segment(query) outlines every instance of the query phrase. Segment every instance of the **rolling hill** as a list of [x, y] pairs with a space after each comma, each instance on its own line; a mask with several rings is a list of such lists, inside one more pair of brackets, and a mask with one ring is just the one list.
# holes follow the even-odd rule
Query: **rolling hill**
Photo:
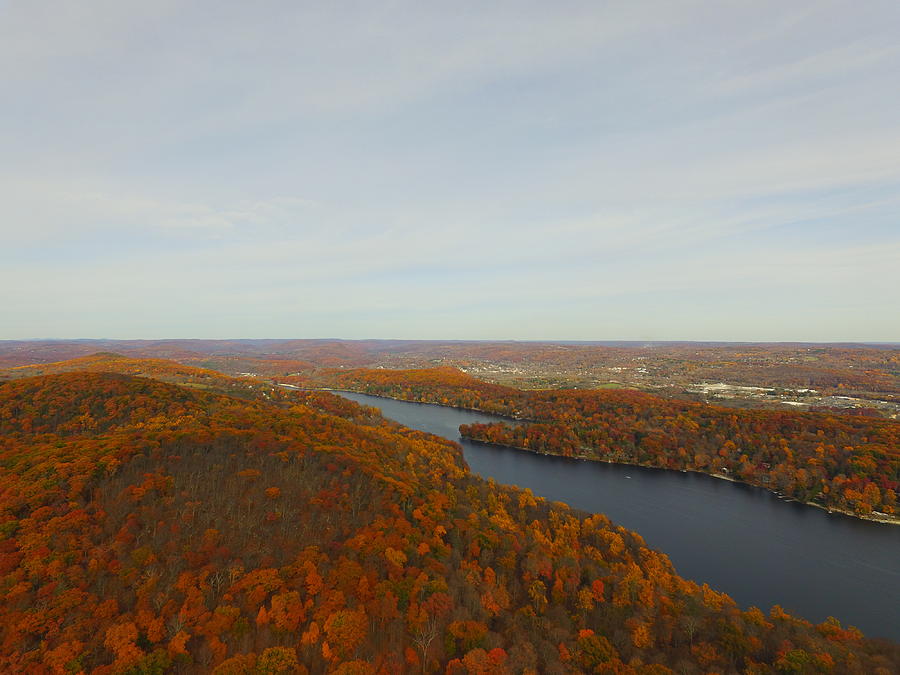
[[646, 547], [640, 536], [593, 516], [472, 476], [454, 443], [383, 420], [374, 411], [324, 393], [271, 392], [264, 386], [241, 398], [216, 390], [213, 379], [207, 391], [129, 374], [80, 370], [72, 363], [54, 373], [0, 382], [0, 671], [39, 673], [348, 673], [787, 672], [891, 673], [900, 668], [897, 645], [869, 639], [830, 620], [816, 627], [779, 609], [741, 611], [728, 596], [678, 577], [665, 556]]

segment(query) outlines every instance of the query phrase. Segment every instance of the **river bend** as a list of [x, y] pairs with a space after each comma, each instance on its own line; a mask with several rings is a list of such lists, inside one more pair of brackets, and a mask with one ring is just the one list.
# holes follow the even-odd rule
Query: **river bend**
[[405, 425], [459, 442], [472, 471], [500, 482], [530, 489], [537, 495], [590, 512], [604, 513], [616, 523], [642, 534], [648, 545], [667, 554], [681, 575], [730, 594], [744, 609], [752, 605], [767, 611], [774, 603], [815, 623], [833, 615], [845, 625], [855, 625], [870, 637], [886, 637], [900, 642], [900, 527], [859, 520], [796, 503], [787, 503], [761, 488], [732, 483], [703, 475], [547, 456], [460, 439], [458, 425], [505, 420], [491, 415], [430, 404], [413, 403], [348, 392], [334, 392], [354, 401], [379, 408], [385, 416]]

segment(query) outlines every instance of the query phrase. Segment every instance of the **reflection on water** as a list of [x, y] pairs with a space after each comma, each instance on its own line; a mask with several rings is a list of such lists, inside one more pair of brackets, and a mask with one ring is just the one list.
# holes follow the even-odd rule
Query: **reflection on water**
[[767, 611], [774, 603], [817, 623], [832, 615], [846, 625], [855, 625], [867, 634], [900, 640], [900, 526], [871, 523], [795, 503], [785, 503], [765, 490], [694, 474], [609, 464], [541, 455], [460, 440], [458, 425], [501, 420], [485, 414], [433, 405], [403, 402], [360, 394], [340, 393], [351, 400], [380, 408], [385, 416], [405, 425], [461, 442], [466, 460], [474, 472], [504, 483], [530, 488], [537, 495], [588, 511], [604, 513], [615, 522], [641, 534], [650, 546], [667, 553], [680, 575], [729, 593], [743, 607], [754, 605]]

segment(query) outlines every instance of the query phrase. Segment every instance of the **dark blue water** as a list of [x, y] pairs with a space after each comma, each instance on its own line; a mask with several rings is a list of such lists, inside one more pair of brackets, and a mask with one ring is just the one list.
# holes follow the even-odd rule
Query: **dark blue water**
[[460, 442], [470, 468], [482, 476], [530, 489], [536, 494], [586, 511], [604, 513], [616, 523], [642, 534], [648, 545], [669, 555], [679, 574], [729, 594], [743, 607], [756, 606], [766, 611], [775, 604], [816, 623], [832, 615], [846, 625], [854, 625], [870, 636], [900, 640], [900, 526], [873, 523], [782, 500], [762, 489], [736, 484], [702, 475], [567, 459], [465, 441], [459, 438], [458, 425], [503, 420], [489, 415], [439, 406], [398, 401], [360, 394], [339, 392], [348, 399], [380, 408], [385, 416], [408, 426]]

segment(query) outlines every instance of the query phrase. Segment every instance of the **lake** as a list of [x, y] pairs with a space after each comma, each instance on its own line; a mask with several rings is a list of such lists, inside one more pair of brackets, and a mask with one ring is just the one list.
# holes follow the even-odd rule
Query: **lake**
[[333, 392], [360, 403], [380, 408], [384, 416], [409, 427], [436, 434], [460, 443], [470, 468], [481, 476], [532, 490], [535, 494], [586, 511], [606, 514], [611, 520], [642, 535], [649, 546], [668, 554], [679, 574], [729, 594], [743, 607], [756, 606], [766, 612], [774, 603], [817, 624], [832, 615], [846, 625], [854, 625], [870, 636], [900, 640], [900, 526], [873, 523], [799, 504], [785, 502], [763, 489], [737, 484], [703, 475], [555, 457], [461, 440], [458, 425], [507, 420], [487, 414], [428, 404], [413, 403], [348, 392]]

